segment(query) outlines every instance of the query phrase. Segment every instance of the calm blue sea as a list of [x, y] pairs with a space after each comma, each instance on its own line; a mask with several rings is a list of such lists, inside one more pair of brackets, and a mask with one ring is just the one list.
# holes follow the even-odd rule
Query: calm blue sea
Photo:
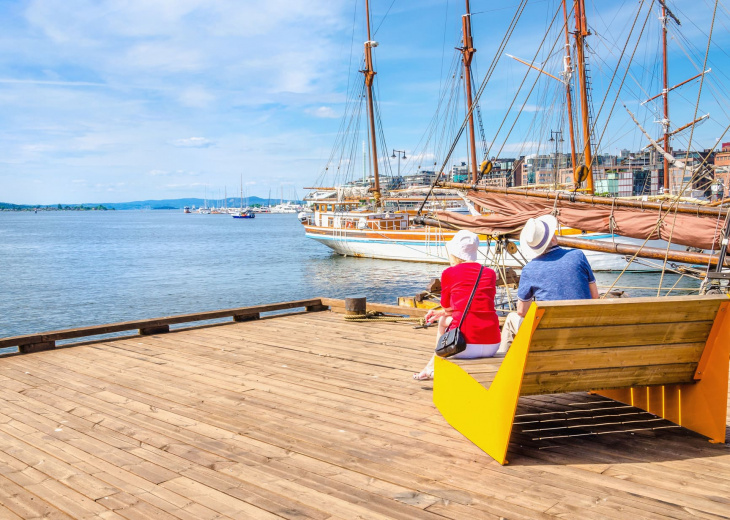
[[[439, 275], [444, 266], [340, 257], [331, 253], [328, 248], [303, 236], [303, 230], [295, 215], [259, 215], [250, 221], [221, 215], [184, 214], [180, 211], [109, 211], [102, 212], [0, 212], [0, 337], [100, 324], [324, 296], [339, 298], [361, 294], [374, 302], [396, 303], [398, 296], [410, 296], [424, 290], [430, 279]], [[657, 276], [644, 274], [626, 276], [620, 284], [639, 287], [656, 286]], [[610, 283], [616, 275], [598, 274], [599, 285]], [[648, 293], [640, 289], [627, 290], [633, 297]], [[677, 277], [669, 277], [664, 286], [671, 286]]]

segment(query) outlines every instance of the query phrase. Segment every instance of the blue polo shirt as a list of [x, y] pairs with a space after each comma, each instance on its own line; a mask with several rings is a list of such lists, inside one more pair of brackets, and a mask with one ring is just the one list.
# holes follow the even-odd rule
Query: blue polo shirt
[[591, 299], [589, 283], [595, 282], [595, 277], [584, 253], [576, 249], [565, 249], [555, 246], [527, 263], [521, 273], [518, 290], [518, 298], [522, 301], [536, 300], [541, 301]]

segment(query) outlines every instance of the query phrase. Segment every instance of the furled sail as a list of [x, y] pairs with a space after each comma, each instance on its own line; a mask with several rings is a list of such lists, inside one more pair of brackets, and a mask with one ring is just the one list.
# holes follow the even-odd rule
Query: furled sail
[[668, 203], [665, 210], [654, 210], [603, 205], [593, 205], [589, 203], [542, 199], [489, 192], [479, 192], [472, 190], [467, 195], [469, 200], [492, 211], [489, 215], [473, 216], [463, 215], [450, 212], [438, 212], [434, 215], [439, 221], [456, 227], [494, 236], [516, 234], [528, 219], [551, 213], [555, 215], [562, 226], [589, 232], [601, 232], [641, 239], [662, 239], [676, 244], [708, 250], [719, 249], [725, 216], [718, 208], [717, 216], [708, 215], [675, 213]]

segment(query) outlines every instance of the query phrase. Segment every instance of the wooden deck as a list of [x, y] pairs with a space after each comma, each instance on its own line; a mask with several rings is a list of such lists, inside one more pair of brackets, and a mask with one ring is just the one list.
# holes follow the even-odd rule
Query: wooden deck
[[332, 312], [314, 312], [96, 343], [0, 359], [0, 518], [255, 519], [550, 519], [697, 519], [730, 518], [730, 446], [710, 443], [704, 438], [600, 397], [578, 394], [523, 398], [518, 409], [519, 433], [510, 447], [507, 467], [498, 464], [446, 424], [432, 404], [431, 383], [415, 383], [410, 375], [428, 361], [435, 330], [415, 330], [407, 323], [351, 323]]

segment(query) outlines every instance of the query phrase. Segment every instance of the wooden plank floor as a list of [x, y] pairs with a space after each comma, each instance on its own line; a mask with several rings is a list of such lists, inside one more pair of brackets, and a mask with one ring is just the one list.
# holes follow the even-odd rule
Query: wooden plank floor
[[[523, 398], [518, 409], [519, 429], [507, 454], [511, 464], [502, 467], [448, 426], [432, 405], [432, 384], [412, 381], [411, 374], [425, 364], [432, 349], [435, 330], [416, 330], [406, 323], [349, 323], [337, 314], [320, 311], [92, 344], [0, 359], [0, 518], [209, 519], [551, 519], [697, 519], [730, 518], [730, 446], [710, 444], [706, 439], [598, 397], [576, 394]], [[607, 425], [608, 417], [623, 419], [622, 427]]]

